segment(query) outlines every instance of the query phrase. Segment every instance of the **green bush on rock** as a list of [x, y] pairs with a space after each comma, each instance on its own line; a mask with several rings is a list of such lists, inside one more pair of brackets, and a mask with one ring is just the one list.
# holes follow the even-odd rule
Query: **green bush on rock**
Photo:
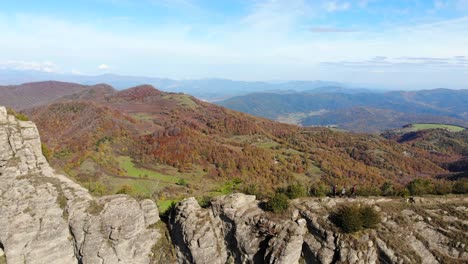
[[341, 228], [343, 232], [347, 233], [351, 233], [359, 231], [368, 228], [375, 228], [380, 221], [380, 215], [373, 207], [369, 206], [364, 206], [354, 204], [350, 205], [345, 205], [336, 210], [330, 217], [332, 222], [336, 225]]
[[266, 210], [271, 211], [275, 213], [280, 213], [286, 211], [289, 207], [289, 205], [288, 196], [282, 193], [276, 193], [266, 204]]

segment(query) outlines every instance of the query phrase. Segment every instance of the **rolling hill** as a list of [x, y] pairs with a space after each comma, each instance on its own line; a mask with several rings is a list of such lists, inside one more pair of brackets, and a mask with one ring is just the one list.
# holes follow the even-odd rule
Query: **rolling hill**
[[468, 99], [468, 90], [435, 89], [411, 92], [399, 92], [376, 93], [365, 92], [350, 94], [338, 92], [310, 92], [285, 94], [269, 93], [258, 93], [231, 98], [218, 103], [228, 108], [274, 120], [285, 120], [305, 126], [328, 126], [333, 125], [353, 131], [362, 132], [376, 132], [384, 130], [397, 128], [409, 123], [446, 123], [466, 126], [468, 122], [468, 108], [466, 103]]
[[63, 96], [73, 94], [93, 88], [105, 87], [105, 85], [86, 86], [74, 83], [51, 81], [45, 81], [41, 82], [26, 83], [20, 85], [0, 86], [0, 104], [9, 107], [20, 109], [28, 108], [49, 103]]
[[98, 193], [132, 192], [144, 196], [157, 196], [161, 202], [185, 197], [188, 193], [196, 196], [213, 195], [229, 192], [235, 189], [248, 189], [265, 194], [292, 183], [300, 183], [306, 186], [316, 183], [358, 184], [364, 188], [379, 186], [389, 180], [400, 186], [417, 177], [432, 177], [447, 173], [447, 169], [431, 160], [426, 150], [373, 135], [336, 132], [322, 128], [306, 128], [274, 122], [263, 118], [255, 117], [201, 101], [187, 94], [162, 92], [149, 85], [140, 86], [121, 91], [103, 85], [81, 89], [76, 93], [66, 95], [41, 106], [23, 110], [38, 126], [49, 161], [56, 168], [62, 170], [91, 190]]

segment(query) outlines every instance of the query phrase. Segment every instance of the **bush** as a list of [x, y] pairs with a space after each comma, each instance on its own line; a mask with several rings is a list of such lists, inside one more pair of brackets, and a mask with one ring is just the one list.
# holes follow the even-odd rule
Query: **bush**
[[266, 195], [263, 191], [265, 190], [261, 190], [256, 184], [250, 184], [248, 185], [242, 189], [242, 192], [249, 195], [255, 195], [258, 200], [264, 199], [266, 196]]
[[380, 189], [376, 187], [372, 187], [366, 186], [367, 187], [363, 187], [357, 188], [356, 193], [356, 195], [361, 196], [365, 196], [363, 197], [370, 196], [380, 196], [382, 193]]
[[121, 187], [116, 193], [117, 194], [126, 194], [130, 195], [134, 193], [134, 190], [132, 186], [126, 184], [122, 186]]
[[187, 182], [184, 180], [186, 179], [180, 178], [177, 182], [176, 184], [182, 186], [187, 186]]
[[432, 181], [427, 179], [415, 179], [407, 185], [407, 187], [411, 195], [416, 195], [433, 194], [434, 192], [434, 185]]
[[338, 210], [331, 214], [331, 221], [336, 225], [342, 229], [346, 233], [351, 233], [359, 231], [363, 229], [370, 228], [375, 228], [380, 221], [380, 215], [373, 207], [369, 206], [361, 206], [354, 204], [352, 205], [346, 205], [339, 208]]
[[362, 206], [360, 211], [363, 228], [375, 228], [380, 221], [380, 215], [373, 207], [369, 206], [364, 206], [363, 208]]
[[199, 202], [200, 207], [204, 208], [208, 208], [211, 204], [212, 197], [208, 196], [204, 196], [198, 199], [198, 204]]
[[331, 187], [326, 184], [320, 183], [317, 184], [311, 187], [310, 191], [310, 195], [312, 196], [319, 197], [323, 197], [330, 193]]
[[383, 196], [393, 196], [395, 193], [394, 189], [393, 184], [389, 182], [385, 182], [381, 187], [380, 189]]
[[358, 231], [362, 229], [363, 227], [362, 219], [361, 219], [359, 207], [356, 205], [350, 205], [348, 206], [343, 206], [339, 208], [336, 212], [332, 214], [332, 221], [346, 233], [350, 233]]
[[288, 186], [286, 190], [286, 194], [290, 199], [294, 199], [307, 196], [307, 192], [305, 188], [302, 185], [298, 184], [292, 184]]
[[467, 194], [468, 192], [468, 180], [464, 179], [466, 180], [459, 180], [455, 182], [452, 189], [453, 193], [460, 194]]
[[410, 193], [407, 187], [402, 187], [397, 189], [396, 188], [395, 192], [397, 196], [403, 197], [405, 198], [410, 196]]
[[100, 196], [106, 194], [107, 190], [106, 186], [99, 182], [87, 182], [86, 185], [87, 189], [93, 194]]
[[51, 152], [49, 148], [43, 143], [41, 143], [41, 145], [42, 153], [48, 162], [50, 162]]
[[15, 112], [13, 109], [9, 108], [7, 108], [7, 114], [15, 116], [15, 118], [21, 121], [29, 121], [29, 118], [24, 114]]
[[289, 205], [288, 196], [287, 196], [283, 193], [276, 193], [266, 204], [266, 210], [271, 211], [275, 213], [280, 213], [286, 211], [289, 207]]
[[444, 195], [448, 194], [452, 192], [452, 183], [444, 180], [439, 180], [434, 183], [434, 193], [438, 195]]

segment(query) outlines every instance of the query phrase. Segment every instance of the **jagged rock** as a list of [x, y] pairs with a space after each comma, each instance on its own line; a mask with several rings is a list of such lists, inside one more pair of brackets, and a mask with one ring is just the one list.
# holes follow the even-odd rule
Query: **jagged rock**
[[170, 220], [171, 232], [178, 254], [179, 263], [224, 263], [231, 261], [238, 263], [298, 263], [301, 255], [304, 234], [307, 230], [305, 219], [299, 219], [295, 221], [289, 220], [280, 223], [270, 219], [264, 211], [258, 207], [258, 203], [253, 196], [236, 193], [231, 195], [218, 197], [212, 201], [212, 207], [208, 209], [202, 209], [194, 198], [185, 199], [177, 205]]
[[0, 245], [8, 263], [84, 263], [150, 263], [151, 249], [160, 236], [156, 229], [150, 227], [159, 220], [157, 207], [151, 200], [139, 201], [124, 195], [109, 196], [96, 199], [92, 198], [88, 191], [64, 176], [54, 172], [42, 154], [39, 134], [35, 125], [31, 122], [19, 121], [7, 113], [5, 107], [0, 107]]
[[216, 263], [225, 264], [228, 257], [224, 241], [224, 236], [222, 233], [221, 223], [220, 219], [215, 218], [211, 210], [201, 208], [195, 198], [188, 198], [179, 203], [176, 207], [170, 220], [172, 236], [177, 252], [179, 263], [195, 263], [199, 264], [206, 263]]
[[[149, 263], [150, 260], [148, 255], [154, 243], [161, 235], [154, 229], [148, 229], [148, 227], [156, 223], [157, 219], [153, 216], [148, 214], [142, 209], [141, 205], [149, 206], [149, 201], [146, 200], [139, 203], [135, 200], [125, 195], [115, 195], [101, 198], [96, 201], [91, 200], [75, 203], [71, 203], [68, 208], [70, 229], [75, 239], [75, 244], [79, 255], [79, 259], [86, 263], [102, 263], [102, 261], [112, 263]], [[152, 207], [155, 208], [154, 201]]]

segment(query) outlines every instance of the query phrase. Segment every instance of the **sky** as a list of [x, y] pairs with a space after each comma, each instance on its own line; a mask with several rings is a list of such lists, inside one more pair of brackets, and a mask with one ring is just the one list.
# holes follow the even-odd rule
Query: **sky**
[[33, 70], [70, 74], [97, 75], [107, 73], [180, 79], [223, 78], [238, 80], [325, 80], [367, 85], [372, 84], [398, 89], [443, 88], [468, 88], [468, 0], [256, 0], [99, 0], [49, 1], [0, 0], [0, 69]]

